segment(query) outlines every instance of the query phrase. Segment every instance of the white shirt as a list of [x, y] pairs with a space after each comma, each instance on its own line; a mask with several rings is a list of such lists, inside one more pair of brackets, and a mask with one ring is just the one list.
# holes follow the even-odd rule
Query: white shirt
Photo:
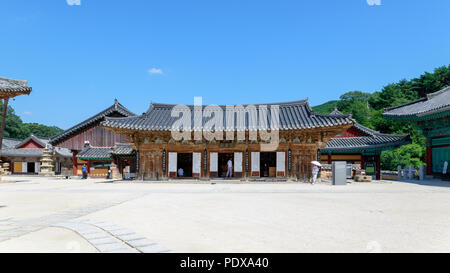
[[314, 175], [315, 174], [318, 174], [319, 170], [319, 167], [318, 166], [314, 166], [312, 171]]
[[227, 164], [228, 166], [228, 168], [232, 168], [233, 166], [233, 164], [231, 160], [229, 160]]

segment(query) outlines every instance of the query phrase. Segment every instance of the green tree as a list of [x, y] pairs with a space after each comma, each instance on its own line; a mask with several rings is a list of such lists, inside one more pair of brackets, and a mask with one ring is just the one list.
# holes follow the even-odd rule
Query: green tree
[[[39, 124], [33, 123], [24, 123], [19, 116], [15, 113], [14, 109], [10, 106], [8, 106], [6, 119], [4, 136], [6, 137], [20, 139], [25, 139], [33, 134], [39, 137], [50, 137], [55, 135], [63, 131], [63, 130], [55, 126], [47, 126]], [[3, 104], [4, 103], [0, 102], [0, 109], [3, 109]], [[0, 118], [1, 120], [2, 114], [0, 110]]]
[[396, 106], [413, 101], [444, 88], [450, 86], [450, 65], [436, 68], [432, 73], [426, 72], [417, 78], [409, 80], [403, 79], [396, 83], [388, 84], [379, 91], [372, 94], [359, 91], [353, 91], [345, 93], [341, 96], [339, 101], [331, 101], [320, 106], [318, 109], [330, 113], [330, 105], [336, 105], [340, 111], [346, 114], [352, 114], [353, 118], [360, 124], [384, 133], [395, 134], [410, 134], [412, 139], [412, 144], [403, 146], [395, 150], [383, 152], [381, 159], [383, 169], [396, 170], [399, 164], [405, 167], [412, 165], [417, 167], [425, 162], [425, 138], [417, 129], [410, 125], [384, 119], [382, 116], [386, 108]]
[[424, 151], [421, 145], [417, 144], [408, 144], [410, 145], [405, 145], [395, 150], [385, 151], [381, 154], [381, 168], [384, 170], [397, 170], [397, 166], [400, 165], [404, 168], [411, 166], [418, 167], [426, 164], [420, 159], [424, 156]]

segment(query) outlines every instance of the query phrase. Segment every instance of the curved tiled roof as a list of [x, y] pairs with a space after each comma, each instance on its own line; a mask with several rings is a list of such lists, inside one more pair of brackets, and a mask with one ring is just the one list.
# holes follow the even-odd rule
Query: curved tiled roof
[[43, 154], [43, 149], [17, 149], [13, 148], [15, 149], [6, 149], [2, 150], [2, 156], [8, 156], [27, 157], [41, 157]]
[[47, 138], [40, 138], [36, 136], [32, 135], [31, 136], [24, 140], [18, 143], [15, 147], [15, 148], [19, 148], [24, 145], [28, 143], [31, 140], [35, 141], [37, 143], [43, 147], [47, 147], [45, 146], [49, 143], [49, 139]]
[[[7, 148], [9, 149], [4, 149], [0, 152], [2, 156], [11, 157], [42, 157], [44, 149], [42, 148], [29, 148], [25, 149], [13, 148]], [[72, 154], [69, 149], [56, 147], [50, 147], [51, 151], [53, 151], [57, 154], [63, 157], [72, 157]]]
[[91, 125], [103, 120], [106, 117], [114, 113], [118, 113], [121, 115], [126, 117], [135, 116], [135, 114], [130, 111], [121, 104], [116, 99], [113, 105], [99, 113], [88, 119], [57, 135], [51, 138], [50, 143], [53, 144], [57, 143], [61, 140], [70, 136]]
[[[226, 112], [227, 106], [202, 106], [203, 113], [212, 113], [218, 110], [223, 111], [223, 128], [215, 128], [218, 130], [256, 130], [260, 128], [269, 128], [271, 121], [271, 114], [270, 107], [274, 105], [279, 105], [280, 118], [279, 125], [281, 130], [289, 130], [308, 129], [322, 127], [328, 127], [340, 125], [353, 124], [354, 122], [349, 115], [340, 115], [320, 114], [313, 112], [307, 100], [301, 100], [299, 101], [267, 104], [267, 119], [263, 125], [259, 124], [258, 128], [250, 126], [257, 120], [258, 112], [254, 111], [246, 112], [241, 109], [236, 112], [245, 112], [245, 119], [243, 124], [239, 123], [235, 112], [234, 124], [227, 124], [227, 116]], [[172, 111], [177, 106], [172, 104], [164, 104], [152, 103], [150, 109], [143, 115], [134, 117], [118, 118], [106, 118], [102, 125], [111, 128], [119, 128], [133, 130], [164, 131], [168, 131], [172, 130], [172, 126], [180, 117], [172, 117]], [[194, 130], [201, 130], [211, 118], [202, 117], [201, 128], [194, 128], [195, 108], [191, 104], [182, 108], [182, 111], [191, 111], [191, 124]], [[260, 105], [254, 105], [256, 110]], [[247, 104], [242, 107], [247, 107]]]
[[112, 154], [120, 156], [128, 155], [132, 155], [136, 154], [136, 151], [132, 148], [130, 144], [121, 143], [117, 143], [113, 148]]
[[0, 77], [0, 97], [2, 98], [6, 98], [13, 97], [17, 95], [25, 94], [29, 94], [32, 90], [32, 88], [28, 86], [27, 81], [17, 80]]
[[399, 106], [393, 107], [387, 109], [383, 116], [388, 118], [405, 117], [415, 116], [419, 117], [439, 112], [450, 110], [450, 86], [444, 89], [434, 93], [429, 94], [424, 98], [405, 104]]
[[112, 149], [111, 147], [88, 147], [84, 149], [77, 155], [78, 158], [83, 159], [96, 159], [101, 160], [112, 159], [111, 155]]
[[3, 137], [2, 148], [2, 149], [15, 148], [18, 144], [22, 142], [22, 140], [10, 138], [5, 137], [4, 139]]
[[346, 138], [333, 138], [327, 145], [324, 151], [340, 150], [347, 149], [371, 149], [384, 147], [397, 146], [411, 142], [409, 135], [380, 135], [378, 136], [350, 137]]
[[[363, 149], [369, 149], [393, 147], [412, 142], [409, 135], [398, 135], [384, 134], [374, 130], [366, 127], [356, 122], [353, 127], [366, 134], [368, 136], [352, 137], [344, 137], [334, 138], [330, 140], [327, 144], [326, 148], [321, 151], [324, 152], [336, 150]], [[339, 110], [335, 109], [331, 114], [335, 114], [340, 115], [342, 114]]]
[[112, 160], [112, 155], [123, 156], [132, 156], [136, 154], [136, 151], [132, 149], [131, 144], [120, 143], [112, 147], [96, 147], [88, 146], [79, 153], [77, 157], [84, 160]]

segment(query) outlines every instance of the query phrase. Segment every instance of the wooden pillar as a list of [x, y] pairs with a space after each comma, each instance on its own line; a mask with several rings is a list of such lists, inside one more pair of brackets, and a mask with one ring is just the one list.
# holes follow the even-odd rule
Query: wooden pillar
[[361, 170], [365, 170], [365, 163], [364, 156], [365, 155], [361, 154]]
[[90, 176], [91, 170], [91, 164], [92, 166], [91, 161], [92, 160], [88, 160], [87, 168], [88, 172], [88, 176]]
[[4, 132], [6, 120], [7, 110], [9, 100], [7, 97], [5, 100], [4, 98], [3, 108], [3, 112], [1, 125], [0, 130], [0, 152], [1, 150], [1, 149], [3, 141]]
[[74, 151], [72, 155], [72, 162], [73, 172], [73, 176], [77, 176], [78, 175], [78, 171], [77, 156], [78, 152], [76, 151]]
[[332, 156], [329, 152], [328, 157], [328, 164], [330, 164], [331, 166], [332, 162]]
[[426, 143], [428, 144], [426, 148], [426, 165], [427, 163], [426, 171], [427, 175], [431, 175], [433, 174], [432, 163], [432, 149], [431, 144]]
[[376, 170], [377, 168], [376, 178], [377, 180], [381, 180], [381, 164], [380, 155], [377, 155], [376, 158]]

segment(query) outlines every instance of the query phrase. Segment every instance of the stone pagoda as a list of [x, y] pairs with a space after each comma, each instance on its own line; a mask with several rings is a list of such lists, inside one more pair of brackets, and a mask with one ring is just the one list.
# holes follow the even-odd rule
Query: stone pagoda
[[38, 174], [41, 176], [54, 176], [55, 174], [55, 172], [53, 170], [53, 158], [52, 160], [53, 154], [51, 150], [50, 150], [48, 144], [44, 149], [41, 161], [40, 173]]

